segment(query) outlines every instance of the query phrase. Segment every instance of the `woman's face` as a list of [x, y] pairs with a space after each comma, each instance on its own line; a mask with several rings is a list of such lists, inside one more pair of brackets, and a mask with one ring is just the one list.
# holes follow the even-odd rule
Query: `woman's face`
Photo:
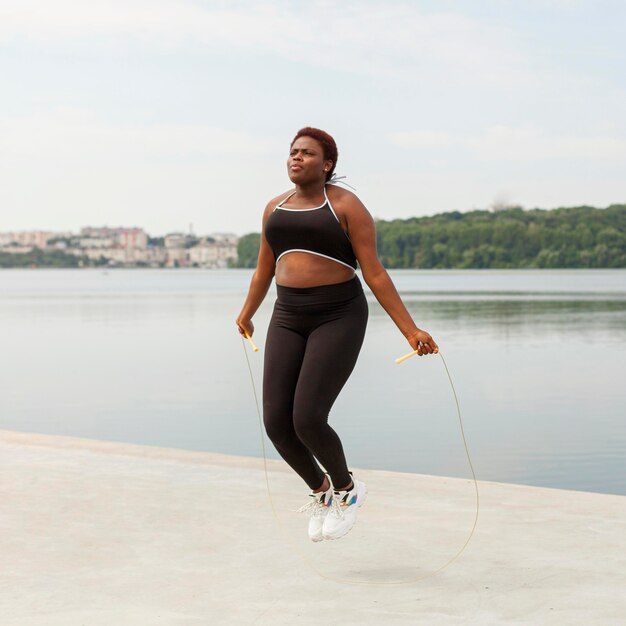
[[318, 180], [325, 180], [326, 174], [332, 166], [332, 160], [325, 160], [322, 146], [316, 139], [306, 136], [301, 136], [292, 145], [287, 163], [289, 177], [292, 182], [299, 184], [314, 182]]

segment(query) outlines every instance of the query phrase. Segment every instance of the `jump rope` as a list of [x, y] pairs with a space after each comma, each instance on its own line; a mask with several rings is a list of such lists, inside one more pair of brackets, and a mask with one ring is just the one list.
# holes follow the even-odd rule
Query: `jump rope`
[[[467, 445], [458, 397], [445, 360], [440, 351], [438, 353], [444, 366], [455, 400], [462, 439], [474, 482], [475, 492], [475, 516], [472, 528], [464, 544], [453, 557], [438, 568], [427, 574], [411, 578], [389, 581], [367, 581], [337, 577], [323, 573], [314, 565], [296, 542], [292, 541], [277, 513], [274, 504], [269, 483], [263, 431], [263, 423], [253, 374], [245, 344], [245, 340], [242, 336], [242, 344], [251, 381], [259, 422], [263, 455], [265, 477], [268, 496], [274, 517], [284, 536], [295, 549], [306, 565], [323, 579], [346, 584], [363, 585], [397, 585], [414, 583], [431, 577], [437, 574], [453, 563], [463, 552], [471, 540], [477, 525], [479, 513], [479, 499], [478, 484]], [[394, 360], [399, 364], [418, 353], [418, 349]], [[259, 348], [254, 343], [247, 332], [246, 337], [254, 352], [258, 352]]]

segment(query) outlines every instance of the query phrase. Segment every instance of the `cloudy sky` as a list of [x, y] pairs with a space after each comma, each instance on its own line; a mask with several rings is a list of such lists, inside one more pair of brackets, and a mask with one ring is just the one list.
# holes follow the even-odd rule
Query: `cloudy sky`
[[389, 219], [514, 203], [530, 208], [626, 202], [626, 53], [624, 31], [626, 4], [620, 0], [431, 1], [311, 1], [71, 0], [0, 0], [0, 230], [29, 229], [75, 230], [85, 225], [140, 225], [153, 235], [192, 228], [196, 233], [258, 231], [264, 204], [289, 187], [285, 163], [291, 138], [302, 125], [319, 126], [334, 135], [339, 147], [338, 175], [345, 175], [375, 217]]

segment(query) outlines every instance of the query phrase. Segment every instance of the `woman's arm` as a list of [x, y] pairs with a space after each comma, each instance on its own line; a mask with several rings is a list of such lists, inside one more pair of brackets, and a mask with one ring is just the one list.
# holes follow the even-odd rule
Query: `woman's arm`
[[353, 194], [345, 195], [341, 204], [347, 223], [349, 236], [363, 274], [364, 279], [381, 305], [407, 339], [412, 348], [417, 351], [418, 355], [438, 353], [438, 346], [431, 336], [425, 331], [417, 327], [401, 299], [390, 277], [378, 258], [377, 249], [375, 224], [373, 218], [360, 200]]
[[259, 254], [256, 269], [252, 277], [247, 297], [240, 313], [236, 320], [240, 334], [252, 336], [254, 331], [254, 326], [251, 320], [264, 299], [268, 291], [275, 273], [275, 261], [273, 253], [265, 238], [265, 224], [275, 205], [273, 200], [266, 207], [263, 215]]

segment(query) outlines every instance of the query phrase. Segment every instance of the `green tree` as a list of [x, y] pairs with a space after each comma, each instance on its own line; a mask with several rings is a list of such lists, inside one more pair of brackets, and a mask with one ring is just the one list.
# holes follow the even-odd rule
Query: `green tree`
[[240, 238], [238, 242], [237, 249], [238, 260], [237, 261], [237, 267], [250, 268], [256, 267], [260, 246], [260, 233], [250, 233]]
[[[511, 268], [534, 267], [546, 268], [585, 267], [626, 267], [626, 205], [612, 205], [605, 209], [583, 206], [547, 210], [541, 209], [524, 210], [518, 207], [494, 212], [479, 210], [462, 213], [455, 211], [427, 217], [376, 221], [378, 254], [384, 266], [390, 268]], [[238, 267], [254, 267], [258, 256], [259, 234], [252, 233], [240, 239]]]

